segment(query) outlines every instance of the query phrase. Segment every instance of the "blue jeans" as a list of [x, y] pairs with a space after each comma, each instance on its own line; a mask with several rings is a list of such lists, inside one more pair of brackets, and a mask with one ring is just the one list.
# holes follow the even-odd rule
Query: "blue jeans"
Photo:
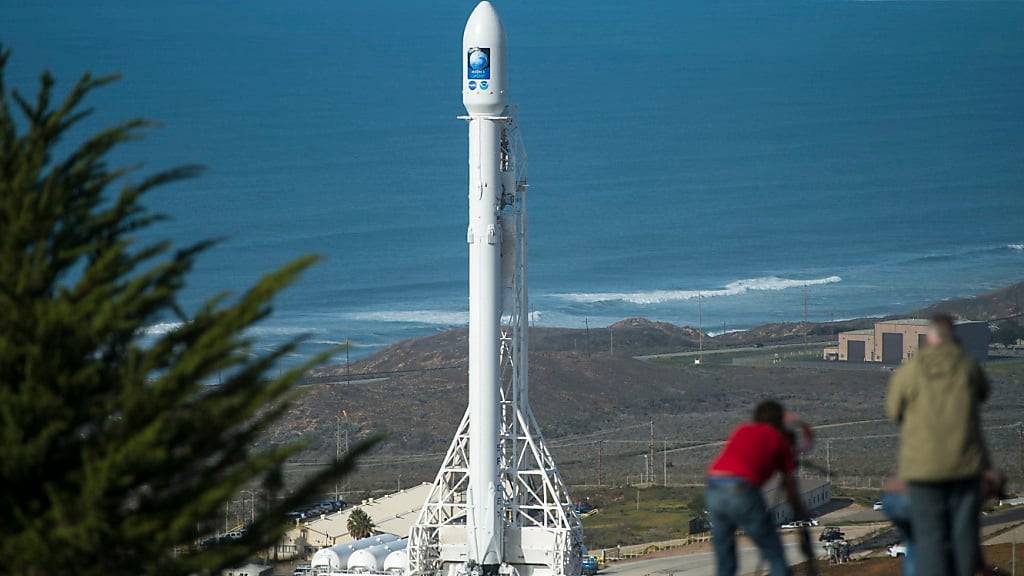
[[706, 490], [706, 504], [710, 515], [712, 536], [718, 576], [735, 576], [737, 569], [736, 546], [736, 530], [741, 529], [758, 546], [764, 559], [768, 563], [771, 576], [788, 576], [790, 571], [785, 559], [782, 543], [770, 514], [767, 509], [760, 489], [738, 479], [709, 478]]
[[906, 553], [901, 560], [902, 576], [915, 576], [914, 553], [914, 543], [911, 528], [911, 515], [909, 498], [903, 494], [891, 492], [884, 492], [881, 499], [883, 507], [883, 512], [900, 532], [906, 549]]
[[981, 502], [981, 483], [979, 477], [956, 481], [927, 483], [908, 483], [908, 492], [916, 551], [915, 562], [918, 573], [930, 576], [973, 576], [980, 564], [980, 551], [979, 540], [980, 530], [979, 517]]

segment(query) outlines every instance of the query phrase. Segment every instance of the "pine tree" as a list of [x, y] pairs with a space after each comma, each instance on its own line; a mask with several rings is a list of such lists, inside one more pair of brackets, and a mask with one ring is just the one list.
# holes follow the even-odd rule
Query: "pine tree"
[[[52, 105], [54, 79], [47, 73], [33, 102], [8, 89], [3, 79], [9, 53], [0, 49], [0, 573], [33, 575], [208, 574], [239, 563], [274, 544], [287, 527], [286, 512], [326, 491], [325, 486], [353, 468], [353, 458], [367, 449], [365, 443], [297, 488], [285, 492], [283, 465], [302, 445], [255, 447], [267, 427], [281, 418], [296, 397], [295, 384], [306, 369], [327, 359], [325, 355], [271, 377], [279, 361], [297, 347], [298, 339], [267, 353], [256, 353], [245, 331], [271, 313], [270, 300], [314, 261], [301, 259], [269, 275], [234, 300], [218, 295], [190, 314], [183, 311], [176, 300], [195, 259], [213, 243], [205, 241], [173, 251], [168, 242], [141, 244], [136, 233], [160, 220], [139, 203], [149, 190], [196, 175], [196, 168], [184, 167], [136, 179], [130, 170], [108, 168], [107, 158], [117, 146], [140, 137], [149, 124], [135, 119], [94, 134], [61, 158], [55, 158], [57, 144], [91, 111], [81, 108], [87, 94], [115, 79], [84, 76], [58, 105]], [[266, 490], [269, 504], [240, 539], [208, 548], [194, 545], [205, 534], [215, 533], [226, 505], [244, 488]], [[146, 326], [169, 318], [179, 320], [178, 327], [149, 342], [139, 338]]]
[[355, 508], [349, 514], [346, 527], [350, 536], [355, 539], [359, 539], [366, 538], [372, 535], [375, 529], [375, 525], [371, 517], [365, 511], [360, 508]]

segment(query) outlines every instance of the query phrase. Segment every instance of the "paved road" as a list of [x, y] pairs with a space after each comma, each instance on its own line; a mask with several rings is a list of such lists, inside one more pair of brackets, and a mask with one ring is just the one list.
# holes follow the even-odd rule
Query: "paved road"
[[759, 347], [755, 346], [739, 347], [715, 349], [700, 351], [691, 351], [635, 356], [634, 358], [638, 360], [645, 360], [661, 358], [686, 357], [744, 352], [759, 352], [782, 349], [801, 348], [820, 345], [825, 346], [835, 345], [837, 342], [824, 341], [819, 342], [814, 342], [790, 344], [767, 345]]
[[[692, 554], [626, 562], [613, 564], [601, 571], [599, 575], [618, 576], [674, 576], [678, 575], [695, 576], [715, 576], [713, 553], [704, 552]], [[756, 548], [750, 547], [739, 548], [740, 574], [750, 574], [755, 570], [760, 556]], [[791, 565], [803, 562], [805, 558], [800, 554], [797, 544], [785, 544], [787, 560]], [[762, 572], [766, 572], [767, 566], [762, 566]], [[825, 553], [819, 549], [819, 556]]]

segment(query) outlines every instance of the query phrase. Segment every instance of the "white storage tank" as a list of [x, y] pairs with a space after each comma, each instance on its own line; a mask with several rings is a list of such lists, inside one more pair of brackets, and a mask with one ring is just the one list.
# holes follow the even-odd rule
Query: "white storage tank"
[[400, 550], [404, 550], [406, 546], [406, 541], [402, 540], [361, 549], [354, 552], [349, 556], [347, 566], [349, 572], [358, 573], [364, 573], [371, 572], [378, 573], [383, 571], [385, 561], [389, 554]]
[[319, 550], [313, 556], [310, 565], [314, 572], [322, 573], [336, 571], [342, 571], [346, 569], [350, 556], [356, 551], [397, 541], [397, 537], [390, 534], [382, 534]]
[[392, 551], [386, 558], [384, 564], [384, 572], [385, 572], [394, 576], [399, 576], [406, 572], [408, 561], [407, 550], [403, 549]]

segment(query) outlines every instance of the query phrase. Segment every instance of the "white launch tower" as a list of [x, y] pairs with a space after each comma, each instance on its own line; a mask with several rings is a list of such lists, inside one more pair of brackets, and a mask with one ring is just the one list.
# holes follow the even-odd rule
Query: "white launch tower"
[[547, 449], [528, 402], [528, 349], [526, 157], [519, 140], [513, 108], [509, 106], [506, 36], [497, 13], [488, 1], [479, 2], [466, 24], [462, 49], [462, 90], [469, 132], [469, 385], [468, 407], [410, 535], [408, 548], [409, 576], [474, 576], [499, 574], [525, 576], [578, 576], [580, 572], [581, 524], [551, 454]]

